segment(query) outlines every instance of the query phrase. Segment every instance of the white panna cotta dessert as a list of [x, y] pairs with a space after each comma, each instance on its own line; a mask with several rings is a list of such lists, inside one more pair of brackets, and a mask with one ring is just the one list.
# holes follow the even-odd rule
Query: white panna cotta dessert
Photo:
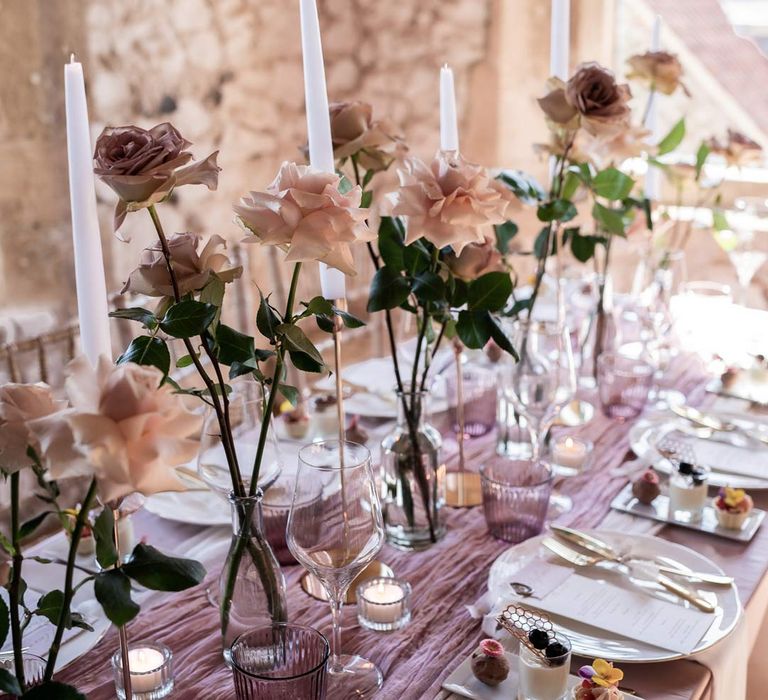
[[557, 634], [550, 637], [546, 647], [540, 650], [541, 656], [523, 644], [520, 645], [518, 666], [519, 686], [518, 700], [560, 700], [566, 697], [570, 667], [571, 646], [569, 640], [561, 635]]
[[685, 462], [681, 462], [676, 473], [669, 480], [669, 517], [680, 522], [696, 522], [701, 519], [703, 509], [707, 501], [708, 476], [709, 472], [706, 468], [689, 464]]

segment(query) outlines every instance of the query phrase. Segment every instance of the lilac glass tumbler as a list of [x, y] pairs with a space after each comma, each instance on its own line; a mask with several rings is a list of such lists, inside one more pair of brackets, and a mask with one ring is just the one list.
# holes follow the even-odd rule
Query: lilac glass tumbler
[[484, 513], [489, 532], [496, 538], [513, 543], [518, 543], [540, 533], [545, 522], [552, 486], [552, 470], [546, 462], [527, 460], [503, 460], [484, 466], [480, 471]]
[[449, 413], [451, 430], [458, 436], [460, 428], [459, 410], [460, 392], [463, 400], [464, 439], [472, 439], [488, 434], [496, 425], [497, 393], [497, 376], [494, 370], [480, 366], [466, 364], [461, 367], [462, 385], [460, 391], [458, 385], [458, 376], [454, 373], [448, 375], [446, 379]]
[[623, 422], [637, 418], [642, 412], [647, 402], [653, 384], [654, 368], [643, 360], [612, 353], [604, 353], [599, 356], [597, 364], [598, 368], [597, 383], [598, 393], [603, 413], [610, 418]]

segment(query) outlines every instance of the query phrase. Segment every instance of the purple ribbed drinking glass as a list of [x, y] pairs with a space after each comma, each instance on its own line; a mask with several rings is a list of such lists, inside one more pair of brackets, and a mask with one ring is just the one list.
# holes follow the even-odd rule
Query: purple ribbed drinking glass
[[[464, 431], [464, 439], [473, 439], [484, 435], [491, 431], [496, 425], [497, 389], [497, 376], [495, 371], [484, 367], [465, 364], [462, 368], [462, 387]], [[458, 381], [456, 374], [449, 374], [446, 380], [451, 429], [456, 435], [459, 431], [458, 404], [459, 400]]]
[[600, 402], [604, 415], [622, 422], [634, 419], [641, 414], [648, 400], [649, 393], [653, 384], [654, 368], [643, 360], [612, 353], [604, 353], [599, 356], [597, 364], [598, 368], [597, 385]]
[[330, 649], [328, 641], [319, 631], [306, 626], [281, 623], [254, 629], [237, 637], [231, 646], [231, 661], [237, 700], [258, 700], [262, 698], [273, 700], [294, 700], [298, 698], [309, 700], [323, 700], [326, 696], [326, 670]]
[[520, 460], [507, 460], [482, 467], [480, 471], [484, 513], [489, 532], [495, 537], [511, 543], [518, 543], [540, 533], [544, 524], [552, 487], [552, 474], [550, 466], [542, 461]]

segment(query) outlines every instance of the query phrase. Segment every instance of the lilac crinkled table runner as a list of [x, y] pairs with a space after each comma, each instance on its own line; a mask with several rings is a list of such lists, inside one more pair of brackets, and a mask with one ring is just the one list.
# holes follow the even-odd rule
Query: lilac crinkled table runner
[[[480, 638], [479, 622], [470, 619], [463, 606], [473, 603], [485, 592], [489, 566], [509, 545], [488, 536], [481, 508], [446, 510], [447, 534], [442, 541], [425, 552], [410, 554], [385, 547], [380, 557], [413, 586], [413, 621], [403, 630], [386, 635], [365, 630], [357, 625], [355, 606], [344, 609], [343, 648], [371, 657], [383, 671], [386, 681], [377, 698], [411, 700], [439, 696], [442, 680], [472, 650]], [[221, 659], [217, 610], [210, 605], [203, 585], [190, 592], [169, 595], [150, 611], [146, 610], [128, 627], [132, 640], [160, 640], [173, 650], [176, 681], [175, 698], [207, 700], [235, 698], [231, 675]], [[628, 450], [627, 427], [598, 416], [579, 433], [594, 441], [596, 453], [592, 468], [586, 473], [568, 480], [560, 488], [574, 498], [574, 509], [560, 518], [562, 524], [586, 528], [597, 526], [609, 512], [611, 500], [623, 486], [627, 477], [610, 475], [610, 470], [624, 460]], [[666, 528], [661, 535], [706, 553], [736, 577], [744, 603], [764, 576], [768, 555], [768, 534], [761, 531], [751, 545], [717, 541], [683, 529]], [[663, 664], [626, 666], [627, 684], [648, 700], [678, 700], [705, 697], [710, 671], [691, 660]], [[114, 698], [114, 685], [109, 660], [117, 645], [117, 636], [112, 630], [94, 649], [62, 672], [59, 679], [74, 683], [93, 700]], [[327, 604], [308, 598], [299, 587], [301, 567], [286, 567], [290, 619], [330, 634], [330, 616]], [[676, 386], [685, 392], [694, 406], [704, 399], [702, 376], [697, 366], [679, 362]], [[475, 469], [494, 454], [495, 436], [489, 436], [469, 443], [467, 465]], [[141, 513], [137, 522], [138, 531], [163, 528], [163, 540], [173, 541], [173, 531], [185, 532], [185, 527]], [[216, 585], [217, 571], [211, 571], [209, 581]]]

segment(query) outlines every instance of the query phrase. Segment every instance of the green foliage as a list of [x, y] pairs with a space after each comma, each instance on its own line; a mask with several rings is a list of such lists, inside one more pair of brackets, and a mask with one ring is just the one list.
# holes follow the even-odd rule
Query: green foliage
[[4, 600], [0, 597], [0, 648], [4, 645], [9, 632], [10, 621], [9, 610]]
[[489, 312], [485, 310], [471, 310], [467, 309], [459, 312], [456, 327], [457, 333], [462, 342], [467, 348], [474, 349], [479, 349], [483, 348], [491, 337], [493, 330], [493, 325], [492, 318]]
[[686, 131], [685, 119], [681, 118], [672, 128], [669, 132], [657, 145], [657, 154], [660, 156], [674, 151], [681, 143], [685, 137]]
[[258, 331], [274, 345], [276, 341], [276, 327], [282, 322], [279, 316], [269, 303], [268, 297], [264, 297], [260, 291], [260, 302], [256, 317]]
[[162, 553], [152, 546], [141, 543], [134, 548], [130, 561], [122, 565], [122, 571], [131, 578], [147, 588], [154, 590], [173, 592], [188, 589], [202, 582], [206, 573], [205, 568], [198, 562], [190, 559], [170, 557]]
[[125, 352], [117, 358], [117, 364], [122, 364], [128, 362], [132, 362], [140, 365], [153, 366], [160, 370], [166, 377], [170, 369], [171, 360], [169, 351], [166, 343], [163, 339], [151, 336], [138, 336], [132, 340]]
[[435, 273], [429, 270], [425, 270], [414, 277], [412, 291], [419, 301], [424, 302], [436, 302], [445, 299], [446, 293], [446, 285], [442, 278]]
[[96, 599], [102, 607], [108, 619], [117, 626], [122, 626], [136, 617], [140, 610], [140, 606], [131, 599], [131, 585], [128, 576], [120, 569], [111, 569], [96, 574], [94, 581], [94, 588]]
[[170, 336], [177, 338], [189, 338], [203, 334], [213, 321], [218, 312], [217, 307], [211, 304], [200, 302], [190, 299], [184, 299], [170, 306], [160, 324], [161, 329]]
[[537, 212], [538, 219], [543, 222], [550, 222], [557, 221], [566, 222], [571, 220], [578, 214], [575, 206], [571, 201], [561, 198], [546, 202], [538, 207]]
[[24, 522], [19, 529], [19, 538], [23, 539], [31, 535], [40, 525], [51, 512], [46, 511], [28, 521]]
[[537, 204], [546, 198], [546, 194], [544, 190], [538, 182], [528, 174], [518, 170], [505, 170], [497, 176], [497, 179], [506, 185], [523, 203], [531, 205]]
[[367, 306], [367, 311], [372, 312], [397, 308], [407, 300], [410, 293], [410, 286], [408, 280], [396, 270], [387, 266], [382, 266], [375, 274], [372, 281]]
[[697, 149], [695, 167], [695, 178], [698, 183], [701, 176], [703, 168], [711, 151], [707, 143], [704, 140]]
[[497, 250], [503, 255], [509, 254], [509, 244], [513, 238], [517, 235], [519, 228], [513, 221], [508, 221], [502, 224], [494, 226]]
[[159, 322], [154, 313], [146, 309], [139, 307], [132, 307], [134, 308], [120, 309], [108, 313], [110, 317], [132, 320], [139, 322], [149, 330], [154, 330], [157, 326]]
[[405, 268], [404, 257], [404, 252], [405, 248], [404, 239], [404, 234], [398, 225], [399, 221], [390, 217], [381, 217], [381, 221], [378, 234], [378, 242], [379, 254], [385, 265], [392, 270], [397, 271], [401, 271]]
[[[14, 674], [5, 668], [0, 668], [0, 691], [10, 694], [12, 696], [21, 696], [23, 692]], [[42, 698], [48, 696], [39, 696]]]
[[602, 231], [621, 236], [625, 236], [625, 232], [626, 224], [622, 210], [612, 209], [596, 202], [593, 206], [592, 215]]
[[497, 311], [504, 308], [512, 292], [513, 286], [509, 273], [499, 271], [487, 273], [468, 284], [467, 302], [469, 309], [478, 310]]
[[60, 682], [54, 681], [49, 681], [40, 685], [36, 685], [28, 691], [22, 696], [21, 700], [86, 700], [85, 695], [81, 694], [76, 688]]
[[721, 208], [714, 208], [712, 211], [712, 224], [715, 231], [719, 231], [730, 230], [730, 226], [725, 211]]
[[633, 179], [615, 168], [610, 167], [596, 174], [592, 182], [592, 188], [595, 195], [613, 201], [618, 200], [622, 200], [629, 196], [635, 183]]
[[293, 364], [299, 369], [310, 372], [322, 372], [325, 367], [323, 359], [316, 347], [315, 347], [300, 328], [296, 325], [288, 324], [281, 324], [276, 328], [276, 332], [284, 339]]
[[117, 562], [118, 556], [114, 541], [114, 513], [109, 506], [105, 506], [97, 517], [93, 526], [93, 535], [95, 540], [97, 561], [102, 569], [106, 569], [112, 566]]

